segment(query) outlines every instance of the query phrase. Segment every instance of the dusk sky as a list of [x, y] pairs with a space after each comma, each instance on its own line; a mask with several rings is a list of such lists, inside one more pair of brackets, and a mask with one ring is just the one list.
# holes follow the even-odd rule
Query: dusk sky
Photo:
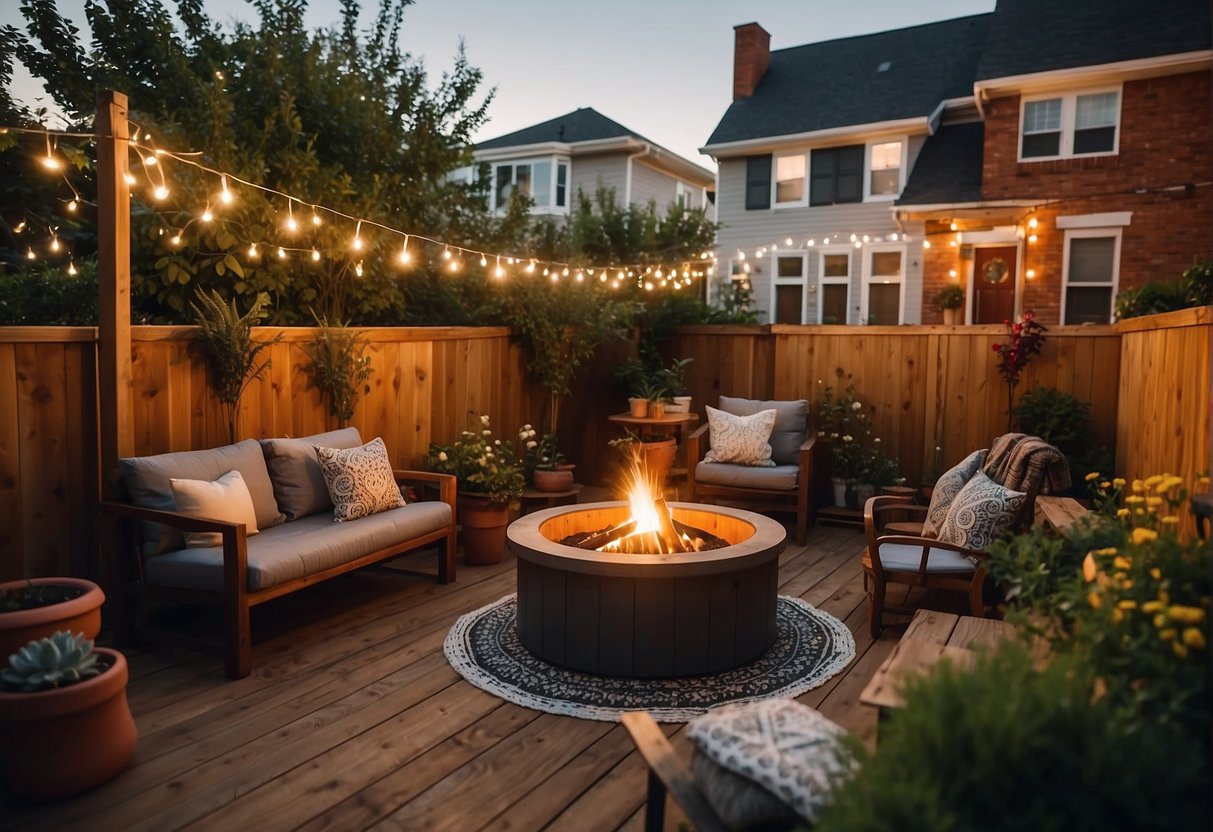
[[[483, 70], [486, 89], [497, 88], [488, 123], [476, 138], [486, 140], [586, 105], [704, 166], [714, 167], [710, 159], [698, 153], [731, 100], [733, 26], [755, 20], [771, 33], [773, 49], [908, 26], [993, 10], [994, 0], [937, 0], [925, 5], [888, 0], [849, 0], [843, 3], [818, 0], [618, 0], [593, 4], [572, 0], [418, 0], [405, 14], [403, 47], [421, 57], [434, 77], [450, 66], [461, 37], [471, 64]], [[204, 5], [213, 18], [223, 23], [236, 19], [254, 21], [256, 11], [244, 0], [212, 0]], [[338, 0], [312, 0], [307, 17], [309, 28], [337, 25], [340, 15]], [[14, 92], [26, 104], [51, 104], [40, 85], [19, 70]], [[0, 8], [0, 24], [23, 25], [16, 0], [7, 0]], [[58, 6], [74, 16], [84, 30], [83, 0], [61, 0]], [[374, 2], [364, 4], [363, 20], [374, 18]]]

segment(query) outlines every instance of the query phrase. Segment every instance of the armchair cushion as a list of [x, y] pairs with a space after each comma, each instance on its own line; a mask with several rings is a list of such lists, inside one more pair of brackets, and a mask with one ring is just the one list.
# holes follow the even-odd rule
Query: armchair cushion
[[334, 505], [333, 519], [338, 522], [357, 519], [402, 506], [405, 502], [395, 478], [384, 441], [377, 437], [364, 446], [347, 449], [316, 447], [316, 454]]
[[772, 451], [771, 458], [778, 465], [794, 465], [798, 464], [800, 446], [805, 440], [808, 428], [809, 404], [807, 400], [780, 401], [767, 401], [721, 396], [719, 402], [719, 409], [738, 415], [751, 415], [764, 410], [773, 409], [777, 412], [770, 440]]
[[[246, 535], [259, 534], [252, 498], [240, 472], [233, 469], [213, 481], [171, 478], [170, 483], [177, 511], [195, 517], [245, 524]], [[188, 547], [213, 547], [222, 545], [222, 535], [218, 532], [184, 532], [184, 539]]]
[[363, 445], [358, 429], [352, 427], [299, 438], [273, 438], [260, 441], [264, 454], [276, 501], [287, 520], [295, 520], [312, 514], [331, 510], [333, 505], [316, 453], [316, 446], [339, 449], [355, 448]]
[[[883, 569], [905, 572], [917, 572], [920, 568], [922, 552], [921, 546], [909, 544], [888, 542], [879, 544], [878, 552], [880, 565]], [[948, 573], [967, 574], [975, 571], [975, 565], [960, 553], [950, 549], [932, 547], [929, 551], [926, 573]]]
[[763, 410], [751, 415], [740, 416], [708, 406], [706, 408], [709, 426], [710, 449], [703, 459], [709, 463], [728, 463], [750, 466], [772, 467], [776, 464], [771, 459], [772, 450], [769, 441], [776, 416], [775, 409]]
[[1011, 527], [1027, 497], [1026, 493], [1008, 489], [992, 481], [978, 470], [961, 490], [953, 501], [937, 537], [941, 541], [978, 551], [985, 550], [993, 539]]
[[754, 488], [784, 491], [795, 491], [798, 484], [798, 467], [794, 465], [780, 465], [773, 467], [759, 467], [719, 463], [701, 462], [695, 469], [695, 480], [700, 483], [738, 488]]
[[972, 453], [955, 466], [940, 476], [935, 485], [922, 529], [922, 537], [937, 538], [939, 531], [955, 498], [964, 486], [980, 468], [987, 452], [983, 449]]

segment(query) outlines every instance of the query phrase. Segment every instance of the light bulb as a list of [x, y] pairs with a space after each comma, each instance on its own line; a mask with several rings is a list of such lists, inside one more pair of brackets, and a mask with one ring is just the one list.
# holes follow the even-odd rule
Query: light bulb
[[923, 249], [929, 249], [931, 248], [931, 244], [929, 240], [924, 240], [922, 244]]
[[182, 237], [180, 233], [176, 233], [170, 240], [171, 245], [175, 247], [180, 246], [182, 242]]
[[1030, 234], [1027, 241], [1031, 244], [1035, 244], [1037, 242], [1038, 238], [1036, 234]]
[[60, 240], [56, 237], [52, 237], [52, 239], [49, 247], [51, 252], [59, 252], [61, 248]]
[[658, 267], [655, 273], [655, 277], [659, 279], [663, 278], [663, 273], [661, 268], [659, 267]]
[[790, 236], [785, 239], [785, 245], [790, 248], [793, 244], [793, 240]]
[[862, 239], [865, 243], [869, 242], [871, 240], [870, 239], [869, 235], [865, 234]]
[[857, 249], [862, 248], [862, 242], [858, 240], [857, 239], [854, 243], [854, 247]]
[[485, 267], [487, 265], [487, 261], [486, 257], [482, 254], [479, 260], [479, 264], [481, 267]]
[[452, 258], [452, 254], [449, 248], [445, 248], [442, 255], [445, 260], [449, 260]]
[[362, 261], [358, 261], [358, 262], [355, 266], [355, 273], [357, 277], [363, 277], [363, 265]]
[[494, 270], [494, 276], [497, 278], [502, 278], [504, 275], [504, 271], [501, 265], [500, 257], [498, 255], [496, 263], [496, 266]]
[[1028, 222], [1028, 228], [1035, 230], [1038, 226], [1038, 221], [1035, 217], [1031, 217]]
[[142, 158], [143, 165], [146, 167], [152, 167], [158, 164], [158, 159], [154, 156], [150, 156]]
[[36, 260], [36, 255], [31, 246], [27, 252], [26, 258], [29, 260]]
[[607, 275], [605, 271], [603, 271], [599, 276], [599, 281], [604, 283], [608, 280]]
[[254, 243], [248, 247], [247, 253], [249, 258], [255, 258], [258, 256], [258, 252], [257, 245]]
[[169, 191], [166, 186], [160, 185], [155, 188], [153, 192], [154, 198], [158, 201], [163, 201], [168, 197]]
[[136, 184], [136, 180], [134, 176], [128, 172], [124, 174], [124, 180], [127, 186], [132, 186]]
[[298, 228], [298, 224], [296, 219], [292, 215], [288, 215], [288, 217], [285, 223], [285, 226], [288, 231], [294, 233]]
[[277, 255], [279, 259], [286, 259], [286, 253], [283, 247], [278, 247], [277, 251]]
[[220, 201], [224, 204], [231, 204], [233, 200], [233, 196], [228, 187], [226, 177], [221, 177], [221, 182]]
[[451, 259], [448, 265], [449, 271], [453, 273], [458, 272], [460, 266], [460, 262], [456, 259]]
[[205, 208], [200, 218], [201, 222], [208, 223], [213, 220], [213, 214], [208, 204]]
[[553, 272], [550, 277], [551, 282], [555, 283], [559, 281], [560, 277], [559, 273]]
[[814, 247], [816, 242], [814, 238], [810, 238], [807, 242], [807, 246], [810, 247]]
[[319, 262], [321, 258], [320, 252], [314, 248], [311, 252], [311, 258], [313, 262]]
[[582, 282], [584, 279], [584, 273], [579, 270], [576, 274], [575, 278], [577, 282]]
[[647, 291], [653, 291], [655, 285], [651, 282], [646, 281], [644, 284], [644, 289]]
[[568, 276], [569, 274], [569, 269], [565, 266], [562, 270], [561, 275], [564, 276]]
[[1036, 275], [1035, 269], [1028, 269], [1026, 272], [1026, 279], [1033, 279]]
[[527, 266], [525, 270], [528, 274], [534, 273], [535, 269], [535, 262], [533, 259]]
[[956, 269], [951, 269], [948, 273], [950, 278], [955, 279], [958, 277], [958, 273]]
[[398, 258], [401, 264], [408, 264], [411, 259], [411, 255], [407, 247], [407, 237], [402, 246], [402, 248]]
[[857, 239], [857, 235], [853, 233], [850, 236], [850, 241], [855, 242]]
[[950, 230], [953, 231], [957, 231], [958, 229], [958, 224], [954, 221], [950, 223]]
[[78, 207], [78, 201], [75, 199], [71, 199], [67, 205], [67, 209], [69, 212], [73, 212], [77, 211]]
[[317, 213], [313, 211], [311, 219], [313, 226], [318, 227], [322, 224], [321, 218]]
[[77, 274], [78, 272], [73, 262], [69, 261], [69, 265], [67, 270], [67, 274], [73, 276]]

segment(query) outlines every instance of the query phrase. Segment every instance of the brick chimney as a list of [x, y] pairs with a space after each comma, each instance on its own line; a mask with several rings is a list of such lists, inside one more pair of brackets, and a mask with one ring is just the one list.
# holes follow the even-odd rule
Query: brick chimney
[[757, 23], [754, 22], [735, 26], [734, 78], [733, 83], [733, 100], [748, 97], [752, 94], [768, 67], [770, 54], [770, 34]]

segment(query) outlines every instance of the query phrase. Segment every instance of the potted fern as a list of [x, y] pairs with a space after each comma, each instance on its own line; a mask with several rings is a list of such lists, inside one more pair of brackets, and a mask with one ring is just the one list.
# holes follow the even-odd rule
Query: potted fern
[[270, 359], [258, 362], [261, 352], [281, 339], [281, 333], [270, 341], [254, 342], [251, 330], [261, 322], [269, 296], [260, 293], [246, 314], [240, 316], [234, 300], [226, 303], [218, 291], [205, 292], [199, 288], [195, 302], [190, 304], [199, 330], [196, 341], [207, 362], [209, 380], [212, 388], [223, 404], [228, 423], [229, 443], [237, 442], [238, 403], [249, 383], [259, 378], [270, 365]]
[[313, 363], [312, 372], [313, 384], [328, 398], [331, 415], [337, 420], [339, 428], [345, 428], [353, 416], [361, 387], [373, 372], [370, 356], [364, 354], [368, 342], [361, 338], [362, 332], [352, 332], [344, 322], [332, 327], [325, 316], [315, 316], [318, 328], [317, 339], [306, 350]]
[[116, 650], [96, 647], [81, 634], [59, 631], [47, 638], [32, 641], [8, 657], [8, 665], [0, 673], [0, 729], [5, 739], [0, 745], [0, 771], [7, 787], [15, 794], [34, 799], [62, 798], [80, 793], [112, 779], [129, 765], [135, 751], [137, 733], [126, 698], [128, 671], [124, 656]]

